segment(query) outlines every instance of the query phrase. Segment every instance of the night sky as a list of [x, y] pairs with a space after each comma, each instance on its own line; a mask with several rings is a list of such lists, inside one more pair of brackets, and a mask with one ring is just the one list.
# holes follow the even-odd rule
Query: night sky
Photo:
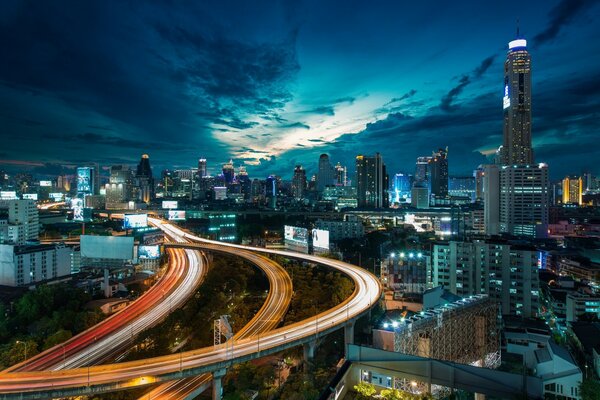
[[213, 170], [232, 157], [236, 166], [245, 163], [252, 178], [274, 173], [289, 179], [297, 162], [314, 173], [320, 153], [329, 153], [333, 162], [342, 161], [353, 173], [355, 155], [381, 152], [390, 172], [413, 172], [415, 158], [448, 145], [451, 175], [468, 174], [502, 143], [503, 64], [508, 42], [516, 37], [517, 18], [532, 57], [535, 160], [549, 163], [552, 178], [587, 170], [600, 175], [600, 2], [596, 1], [367, 1], [153, 1], [4, 1], [0, 2], [0, 170], [46, 164], [40, 171], [92, 161], [107, 165], [137, 162], [143, 152], [149, 154], [153, 168], [194, 167], [199, 157], [206, 157]]

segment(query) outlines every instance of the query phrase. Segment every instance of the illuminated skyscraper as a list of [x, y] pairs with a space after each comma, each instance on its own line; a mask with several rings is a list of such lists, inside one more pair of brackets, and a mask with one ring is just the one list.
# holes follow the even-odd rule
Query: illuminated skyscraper
[[234, 167], [233, 162], [231, 159], [229, 162], [223, 165], [222, 171], [224, 179], [226, 184], [229, 184], [233, 182], [235, 175], [235, 171]]
[[570, 177], [566, 176], [562, 181], [562, 204], [573, 204], [582, 205], [583, 203], [582, 197], [583, 193], [583, 179], [580, 177]]
[[448, 196], [448, 167], [447, 150], [440, 149], [429, 158], [429, 165], [428, 169], [430, 174], [430, 193], [437, 198], [444, 198]]
[[358, 206], [368, 208], [386, 208], [389, 206], [388, 191], [389, 181], [385, 165], [380, 154], [377, 152], [375, 156], [368, 156], [358, 155], [356, 158], [356, 181]]
[[138, 163], [136, 174], [136, 184], [138, 191], [138, 199], [143, 202], [148, 203], [154, 198], [154, 182], [148, 154], [143, 154], [139, 164]]
[[533, 164], [534, 160], [532, 147], [531, 126], [532, 119], [531, 110], [531, 57], [526, 48], [527, 43], [525, 39], [517, 39], [510, 42], [504, 70], [504, 94], [503, 98], [504, 126], [502, 156], [504, 165], [522, 165]]
[[338, 186], [346, 186], [348, 185], [347, 178], [347, 167], [343, 166], [338, 162], [335, 167], [335, 185]]
[[301, 165], [297, 165], [294, 170], [294, 173], [292, 181], [292, 194], [295, 199], [302, 199], [306, 190], [307, 184], [306, 175], [306, 171]]
[[336, 176], [334, 168], [331, 164], [329, 160], [329, 156], [326, 154], [321, 154], [319, 158], [317, 177], [317, 191], [322, 192], [326, 186], [334, 185]]
[[206, 159], [202, 158], [201, 157], [198, 161], [198, 170], [197, 175], [198, 173], [198, 178], [202, 178], [206, 176], [207, 176], [207, 163]]

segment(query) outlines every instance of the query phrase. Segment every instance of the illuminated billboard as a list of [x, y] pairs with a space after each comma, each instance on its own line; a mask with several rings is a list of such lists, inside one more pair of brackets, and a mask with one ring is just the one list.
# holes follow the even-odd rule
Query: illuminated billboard
[[71, 208], [74, 209], [79, 208], [83, 208], [84, 206], [84, 200], [80, 198], [72, 198], [71, 201]]
[[130, 229], [148, 227], [148, 218], [147, 214], [125, 214], [124, 217], [124, 226], [123, 224], [124, 229]]
[[160, 258], [160, 246], [158, 245], [142, 245], [138, 246], [138, 258], [141, 259], [156, 259]]
[[62, 193], [49, 193], [49, 198], [56, 202], [59, 202], [64, 200], [64, 194]]
[[85, 193], [92, 194], [92, 168], [88, 167], [78, 167], [77, 170], [77, 193]]
[[329, 249], [329, 230], [313, 229], [312, 231], [313, 247], [316, 248], [325, 249]]
[[52, 181], [46, 180], [41, 180], [43, 181], [39, 181], [39, 186], [42, 187], [51, 187], [52, 185]]
[[38, 194], [36, 193], [24, 193], [22, 196], [23, 199], [33, 200], [37, 201], [38, 199]]
[[18, 199], [17, 194], [16, 196], [16, 191], [0, 191], [0, 200], [14, 200]]
[[178, 207], [178, 201], [162, 201], [162, 208], [165, 209], [177, 209]]
[[287, 226], [287, 224], [284, 228], [284, 236], [285, 240], [294, 242], [300, 244], [304, 245], [308, 245], [308, 230], [305, 228], [296, 227], [292, 226]]
[[185, 220], [186, 218], [186, 212], [183, 210], [169, 210], [168, 213], [168, 220]]

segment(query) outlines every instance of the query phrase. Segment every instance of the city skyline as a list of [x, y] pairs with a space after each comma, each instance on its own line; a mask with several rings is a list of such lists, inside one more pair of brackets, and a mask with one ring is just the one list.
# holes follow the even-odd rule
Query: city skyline
[[[415, 157], [430, 155], [435, 149], [448, 147], [449, 175], [468, 175], [502, 144], [502, 90], [503, 62], [509, 41], [515, 39], [516, 19], [520, 19], [521, 36], [527, 39], [533, 65], [533, 141], [536, 161], [550, 163], [552, 179], [588, 170], [595, 174], [593, 163], [598, 125], [595, 100], [590, 96], [598, 86], [600, 58], [591, 39], [598, 34], [592, 16], [598, 5], [588, 1], [561, 2], [519, 5], [518, 12], [507, 6], [476, 6], [458, 2], [444, 18], [431, 14], [422, 27], [411, 20], [432, 12], [425, 6], [412, 5], [402, 13], [390, 12], [398, 5], [386, 4], [376, 8], [356, 3], [351, 14], [329, 4], [316, 9], [309, 3], [258, 4], [249, 11], [243, 4], [207, 5], [178, 9], [157, 4], [136, 8], [92, 3], [69, 8], [35, 3], [26, 8], [5, 2], [0, 29], [14, 40], [4, 43], [10, 62], [0, 67], [3, 148], [0, 152], [1, 170], [43, 164], [74, 165], [93, 160], [103, 165], [137, 163], [141, 154], [149, 153], [154, 169], [195, 166], [201, 156], [214, 168], [232, 158], [236, 166], [245, 165], [251, 176], [261, 177], [276, 174], [290, 179], [296, 164], [302, 164], [309, 175], [316, 173], [319, 154], [328, 153], [332, 162], [352, 167], [356, 155], [381, 153], [391, 174], [398, 172], [413, 173]], [[81, 37], [73, 38], [62, 24], [63, 17], [76, 27]], [[126, 25], [131, 27], [126, 36], [112, 28]], [[321, 22], [338, 14], [345, 16], [328, 25]], [[190, 21], [194, 17], [207, 22], [201, 29]], [[457, 17], [469, 18], [470, 26], [459, 25]], [[362, 22], [369, 32], [349, 27]], [[134, 19], [116, 16], [119, 12], [137, 15]], [[94, 158], [84, 154], [92, 145]], [[235, 32], [226, 29], [235, 23]], [[569, 54], [567, 62], [559, 55]]]

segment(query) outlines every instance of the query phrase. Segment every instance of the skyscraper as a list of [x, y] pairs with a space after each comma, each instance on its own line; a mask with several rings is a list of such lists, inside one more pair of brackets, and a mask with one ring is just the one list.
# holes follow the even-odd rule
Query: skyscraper
[[430, 172], [430, 194], [438, 198], [446, 198], [448, 195], [448, 167], [447, 150], [440, 149], [429, 158], [429, 164], [428, 169]]
[[504, 94], [503, 98], [504, 126], [502, 154], [504, 165], [525, 165], [533, 163], [533, 156], [531, 130], [532, 117], [531, 112], [531, 58], [526, 47], [527, 43], [525, 39], [517, 39], [510, 42], [504, 70]]
[[305, 169], [301, 165], [297, 165], [294, 170], [294, 173], [292, 181], [292, 194], [295, 199], [302, 199], [307, 186], [306, 173]]
[[334, 168], [331, 164], [329, 160], [329, 156], [326, 154], [321, 154], [319, 158], [317, 178], [317, 191], [322, 193], [326, 186], [330, 186], [335, 184], [335, 178], [336, 176]]
[[508, 233], [516, 236], [547, 237], [549, 194], [549, 183], [548, 168], [546, 164], [537, 165], [514, 165], [503, 166], [500, 173], [500, 232]]
[[226, 184], [229, 184], [233, 182], [235, 175], [235, 171], [234, 167], [233, 162], [231, 159], [229, 162], [223, 165], [222, 170], [223, 175]]
[[347, 167], [343, 166], [338, 162], [335, 167], [335, 185], [338, 186], [346, 186], [348, 185], [347, 178]]
[[202, 158], [201, 157], [198, 161], [198, 168], [197, 175], [200, 179], [206, 176], [207, 176], [207, 163], [206, 159]]
[[583, 191], [583, 178], [572, 177], [566, 176], [562, 181], [562, 204], [573, 204], [582, 205], [583, 203], [582, 197]]
[[148, 154], [143, 154], [141, 159], [137, 167], [136, 174], [136, 186], [138, 190], [138, 199], [143, 202], [148, 203], [154, 198], [154, 182]]
[[368, 208], [387, 208], [389, 204], [388, 193], [388, 188], [389, 180], [386, 171], [386, 167], [380, 154], [376, 152], [375, 156], [370, 156], [358, 155], [356, 158], [356, 179], [358, 206]]

